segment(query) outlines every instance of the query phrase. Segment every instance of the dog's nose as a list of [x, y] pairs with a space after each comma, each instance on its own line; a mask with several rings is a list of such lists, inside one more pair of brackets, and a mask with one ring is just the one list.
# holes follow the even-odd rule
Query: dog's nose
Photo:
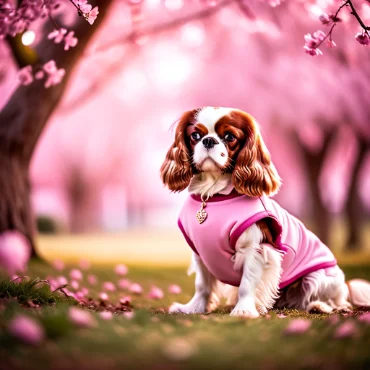
[[202, 142], [203, 144], [206, 149], [210, 149], [214, 147], [214, 145], [219, 144], [219, 143], [215, 138], [211, 137], [207, 137], [202, 140]]

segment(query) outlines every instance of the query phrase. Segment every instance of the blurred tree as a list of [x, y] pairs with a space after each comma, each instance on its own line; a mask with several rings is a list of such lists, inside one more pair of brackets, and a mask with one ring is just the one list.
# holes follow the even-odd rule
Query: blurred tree
[[103, 21], [112, 0], [96, 0], [100, 13], [95, 25], [91, 27], [85, 22], [80, 21], [76, 24], [75, 31], [79, 36], [78, 45], [67, 52], [58, 45], [52, 43], [46, 38], [41, 41], [34, 50], [22, 44], [20, 35], [6, 38], [14, 59], [20, 69], [30, 64], [37, 65], [54, 59], [58, 61], [58, 65], [66, 67], [66, 71], [63, 80], [51, 89], [44, 89], [42, 80], [36, 81], [26, 86], [19, 86], [15, 91], [9, 101], [0, 114], [0, 187], [1, 191], [0, 202], [0, 232], [8, 230], [15, 230], [19, 231], [28, 238], [34, 248], [34, 234], [35, 224], [30, 204], [29, 166], [32, 155], [39, 138], [52, 113], [62, 97], [72, 72], [89, 41]]

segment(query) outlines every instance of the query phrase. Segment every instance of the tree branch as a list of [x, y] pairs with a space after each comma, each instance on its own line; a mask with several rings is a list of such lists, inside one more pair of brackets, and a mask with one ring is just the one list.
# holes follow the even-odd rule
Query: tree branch
[[241, 0], [222, 0], [217, 6], [205, 9], [195, 13], [187, 15], [183, 17], [149, 27], [140, 31], [133, 31], [121, 38], [112, 41], [99, 47], [94, 50], [94, 54], [105, 51], [114, 46], [118, 45], [123, 45], [129, 42], [133, 42], [138, 37], [142, 35], [151, 35], [158, 34], [165, 31], [172, 29], [187, 23], [191, 21], [202, 19], [209, 17], [215, 14], [220, 10], [225, 7], [229, 5], [240, 1]]

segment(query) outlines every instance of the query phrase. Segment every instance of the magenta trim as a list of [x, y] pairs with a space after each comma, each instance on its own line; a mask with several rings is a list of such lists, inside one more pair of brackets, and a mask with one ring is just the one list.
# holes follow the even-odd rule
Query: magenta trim
[[230, 247], [235, 250], [235, 245], [237, 241], [243, 232], [253, 224], [260, 220], [269, 216], [268, 212], [264, 211], [260, 212], [259, 212], [248, 219], [238, 226], [236, 230], [230, 235]]
[[300, 278], [312, 272], [325, 268], [332, 267], [337, 265], [337, 261], [335, 260], [331, 262], [322, 263], [318, 265], [314, 266], [311, 267], [301, 272], [292, 278], [284, 282], [280, 283], [279, 289], [280, 288], [281, 289], [293, 283]]
[[178, 219], [178, 226], [180, 229], [185, 239], [188, 244], [197, 255], [198, 253], [193, 243], [186, 233], [184, 228], [182, 224], [180, 219]]
[[[235, 198], [241, 196], [246, 196], [243, 194], [239, 194], [234, 188], [233, 190], [230, 194], [224, 195], [220, 194], [216, 194], [211, 197], [206, 201], [208, 202], [213, 202], [222, 201]], [[200, 195], [190, 194], [191, 198], [197, 201], [202, 202]]]

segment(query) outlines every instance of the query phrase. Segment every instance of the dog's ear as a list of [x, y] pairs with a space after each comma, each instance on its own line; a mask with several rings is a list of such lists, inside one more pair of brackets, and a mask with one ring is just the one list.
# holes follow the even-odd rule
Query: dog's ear
[[161, 167], [160, 174], [161, 172], [161, 178], [164, 184], [171, 190], [175, 192], [179, 192], [183, 190], [188, 186], [193, 175], [193, 171], [192, 167], [191, 158], [186, 140], [186, 131], [189, 124], [193, 121], [196, 110], [185, 112], [178, 122], [176, 129], [174, 142], [168, 151], [164, 162]]
[[269, 152], [263, 140], [257, 123], [252, 116], [244, 112], [240, 112], [244, 122], [246, 132], [248, 132], [247, 138], [244, 146], [239, 153], [236, 162], [232, 176], [232, 180], [236, 190], [240, 193], [253, 197], [262, 196], [263, 194], [270, 195], [277, 193], [281, 185], [281, 180], [274, 165], [271, 160]]

